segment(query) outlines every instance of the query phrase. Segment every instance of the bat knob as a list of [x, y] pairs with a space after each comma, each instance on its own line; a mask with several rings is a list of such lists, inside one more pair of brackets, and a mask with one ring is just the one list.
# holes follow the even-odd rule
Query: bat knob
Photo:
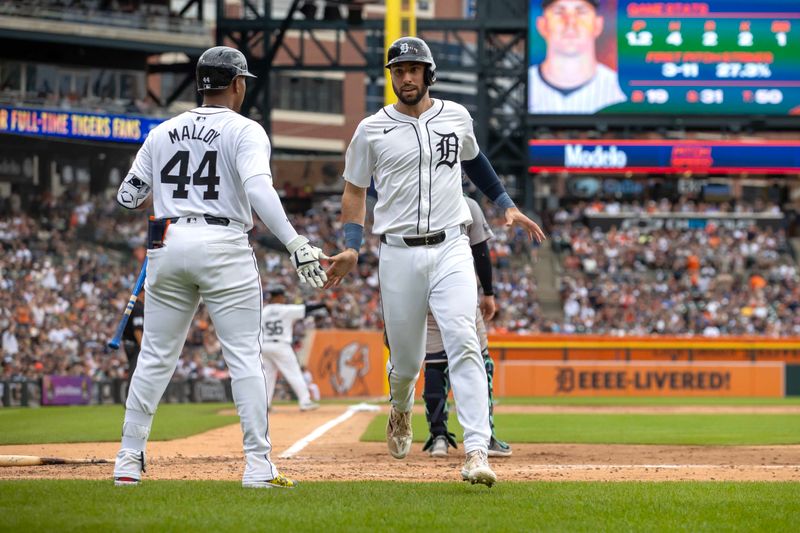
[[107, 344], [108, 348], [113, 349], [118, 349], [120, 345], [118, 342], [117, 342], [112, 341]]

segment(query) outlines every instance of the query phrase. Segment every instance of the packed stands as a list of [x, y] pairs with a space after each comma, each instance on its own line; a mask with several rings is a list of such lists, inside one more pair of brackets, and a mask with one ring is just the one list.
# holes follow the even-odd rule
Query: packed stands
[[[796, 260], [783, 228], [762, 227], [753, 220], [744, 223], [735, 217], [746, 214], [780, 217], [780, 207], [761, 203], [712, 205], [684, 200], [673, 203], [664, 200], [657, 202], [621, 204], [616, 202], [580, 204], [569, 210], [563, 208], [553, 215], [552, 243], [560, 253], [563, 270], [559, 280], [565, 318], [558, 331], [617, 335], [658, 334], [717, 336], [724, 335], [762, 335], [772, 337], [800, 334], [800, 292]], [[598, 213], [617, 215], [643, 214], [652, 219], [666, 214], [709, 215], [698, 227], [665, 224], [603, 228], [590, 226], [590, 216]]]
[[[100, 196], [87, 200], [62, 198], [55, 202], [42, 197], [35, 213], [16, 211], [9, 204], [0, 218], [0, 245], [4, 251], [0, 260], [0, 327], [2, 331], [3, 379], [29, 378], [50, 373], [85, 374], [98, 379], [124, 377], [127, 364], [122, 350], [106, 354], [105, 343], [111, 338], [143, 257], [146, 222], [143, 213], [132, 213], [120, 208], [113, 199]], [[377, 271], [379, 240], [367, 229], [357, 275], [351, 276], [347, 283], [325, 293], [301, 286], [282, 245], [257, 220], [250, 239], [259, 261], [263, 287], [277, 283], [287, 286], [295, 302], [326, 300], [332, 303], [330, 315], [322, 309], [296, 325], [295, 338], [301, 341], [307, 328], [382, 329]], [[499, 313], [490, 326], [502, 331], [534, 332], [540, 330], [535, 283], [531, 275], [527, 237], [516, 233], [509, 235], [503, 229], [503, 218], [489, 208], [486, 212], [496, 235], [490, 248], [495, 266], [495, 289]], [[222, 376], [226, 373], [212, 322], [202, 304], [191, 326], [176, 377]], [[290, 215], [297, 230], [332, 254], [339, 246], [338, 198], [319, 203], [303, 215]]]

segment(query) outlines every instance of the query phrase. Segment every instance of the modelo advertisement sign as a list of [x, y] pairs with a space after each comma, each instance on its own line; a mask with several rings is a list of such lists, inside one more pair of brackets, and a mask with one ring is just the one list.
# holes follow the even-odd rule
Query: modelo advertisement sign
[[738, 174], [742, 173], [763, 174], [800, 175], [800, 141], [699, 141], [694, 140], [672, 141], [650, 140], [582, 140], [574, 141], [533, 139], [529, 143], [529, 171], [533, 173], [546, 172], [562, 172], [595, 174], [632, 172], [636, 173], [683, 174], [687, 172], [723, 174]]
[[563, 114], [578, 115], [607, 114], [800, 115], [800, 3], [796, 0], [763, 0], [748, 2], [743, 0], [671, 1], [591, 0], [530, 0], [529, 21], [529, 112], [538, 115]]

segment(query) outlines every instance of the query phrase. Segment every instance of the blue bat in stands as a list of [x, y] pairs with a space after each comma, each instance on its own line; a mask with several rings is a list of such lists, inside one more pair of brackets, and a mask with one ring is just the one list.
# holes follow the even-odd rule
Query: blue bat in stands
[[142, 289], [146, 275], [146, 271], [148, 260], [146, 256], [128, 302], [113, 339], [108, 343], [108, 347], [112, 349], [117, 349], [120, 345], [121, 338], [125, 329], [126, 325], [134, 307], [136, 301]]

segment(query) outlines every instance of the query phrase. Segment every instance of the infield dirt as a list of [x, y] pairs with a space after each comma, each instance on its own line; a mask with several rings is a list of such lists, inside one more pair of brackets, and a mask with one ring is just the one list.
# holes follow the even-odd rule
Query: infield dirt
[[[492, 458], [491, 463], [501, 481], [675, 481], [686, 480], [709, 481], [800, 481], [800, 445], [782, 446], [701, 446], [530, 444], [513, 443], [514, 454], [507, 458]], [[432, 459], [421, 451], [421, 444], [415, 443], [410, 455], [404, 460], [395, 460], [389, 456], [384, 443], [360, 442], [360, 437], [375, 415], [371, 412], [359, 412], [315, 440], [291, 458], [278, 458], [282, 452], [320, 426], [344, 413], [347, 405], [323, 405], [318, 411], [299, 413], [295, 406], [278, 406], [269, 414], [274, 463], [287, 475], [302, 481], [369, 480], [428, 481], [458, 481], [464, 449], [452, 450], [447, 459]], [[148, 443], [147, 479], [194, 479], [239, 480], [243, 469], [240, 426], [235, 424], [183, 439]], [[495, 409], [499, 413], [752, 413], [800, 413], [800, 407], [610, 407], [500, 406]], [[119, 446], [117, 442], [0, 446], [0, 455], [33, 455], [80, 459], [98, 458], [113, 459]], [[0, 468], [0, 479], [111, 479], [113, 470], [112, 464]], [[419, 408], [416, 416], [424, 416]]]

